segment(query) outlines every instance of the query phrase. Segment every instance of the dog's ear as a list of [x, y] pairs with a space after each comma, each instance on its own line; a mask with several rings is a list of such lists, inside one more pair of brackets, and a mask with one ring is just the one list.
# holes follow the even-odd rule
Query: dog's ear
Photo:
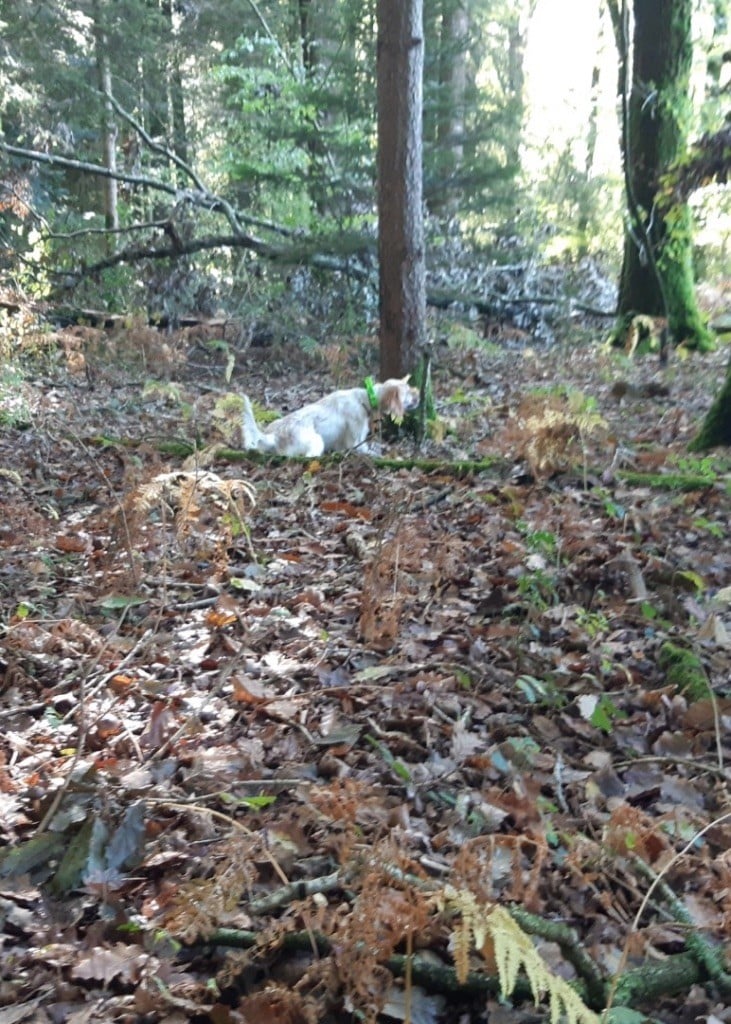
[[397, 381], [386, 384], [381, 391], [380, 404], [381, 412], [390, 416], [397, 422], [402, 422], [404, 415], [404, 405], [403, 405], [401, 381]]

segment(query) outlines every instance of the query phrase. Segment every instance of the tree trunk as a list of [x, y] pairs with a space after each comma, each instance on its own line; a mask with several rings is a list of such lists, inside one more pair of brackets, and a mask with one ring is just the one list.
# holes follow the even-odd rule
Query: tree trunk
[[521, 148], [525, 115], [525, 55], [528, 23], [535, 8], [535, 0], [527, 4], [521, 3], [513, 10], [508, 9], [507, 21], [508, 42], [506, 91], [513, 113], [510, 132], [506, 144], [506, 162], [517, 173], [521, 165]]
[[378, 0], [378, 36], [377, 59], [379, 264], [380, 330], [380, 366], [382, 379], [401, 376], [414, 370], [425, 343], [425, 258], [422, 198], [422, 79], [424, 53], [422, 0]]
[[465, 105], [468, 80], [467, 75], [467, 41], [469, 29], [469, 16], [466, 6], [459, 0], [442, 0], [439, 37], [439, 95], [436, 126], [436, 147], [440, 154], [440, 174], [446, 184], [430, 201], [430, 207], [433, 212], [448, 213], [457, 208], [458, 195], [452, 184], [461, 170], [464, 158], [465, 118]]
[[577, 231], [579, 242], [578, 254], [581, 258], [587, 255], [590, 247], [591, 235], [589, 228], [594, 207], [595, 188], [590, 187], [596, 154], [599, 112], [598, 107], [601, 76], [599, 55], [603, 48], [604, 24], [605, 12], [601, 3], [598, 12], [597, 38], [594, 50], [595, 58], [591, 78], [591, 105], [587, 129], [586, 144], [586, 153], [584, 165], [584, 178], [578, 189], [578, 208]]
[[704, 451], [717, 446], [724, 445], [731, 446], [731, 358], [727, 368], [725, 380], [721, 390], [714, 401], [705, 418], [699, 432], [689, 446], [691, 451]]
[[[176, 28], [173, 15], [173, 8], [171, 0], [163, 0], [161, 9], [167, 25], [168, 37], [167, 77], [169, 118], [172, 130], [172, 149], [176, 156], [185, 163], [188, 164], [188, 144], [184, 97], [184, 88], [180, 64], [180, 54]], [[176, 177], [181, 188], [188, 184], [184, 172], [178, 168]]]
[[[687, 203], [669, 201], [661, 194], [661, 177], [685, 150], [690, 102], [688, 93], [692, 53], [691, 26], [692, 0], [634, 0], [633, 60], [630, 90], [624, 90], [627, 103], [624, 154], [630, 225], [625, 235], [618, 310], [621, 325], [638, 313], [667, 318], [672, 339], [698, 348], [711, 348], [713, 339], [702, 319], [696, 302], [692, 258], [692, 225]], [[628, 61], [627, 40], [625, 35], [621, 60]]]
[[[119, 228], [118, 207], [118, 182], [114, 176], [117, 167], [116, 154], [117, 128], [111, 101], [105, 98], [103, 104], [102, 143], [102, 165], [111, 172], [109, 177], [105, 178], [103, 186], [105, 227], [111, 230]], [[106, 97], [112, 95], [112, 81], [108, 43], [99, 0], [95, 0], [94, 9], [94, 31], [97, 72], [100, 92]]]

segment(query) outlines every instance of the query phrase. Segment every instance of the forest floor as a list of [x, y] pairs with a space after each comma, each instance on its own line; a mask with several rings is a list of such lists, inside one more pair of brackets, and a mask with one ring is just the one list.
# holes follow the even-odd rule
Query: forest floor
[[415, 452], [412, 440], [375, 443], [383, 459], [364, 454], [306, 462], [268, 462], [231, 453], [232, 393], [246, 391], [262, 405], [284, 410], [373, 371], [377, 356], [371, 339], [309, 355], [296, 346], [245, 349], [190, 331], [169, 337], [133, 324], [113, 334], [73, 327], [47, 339], [23, 376], [3, 378], [0, 410], [0, 1024], [27, 1020], [65, 1024], [95, 1021], [289, 1024], [367, 1020], [431, 1022], [595, 1020], [573, 993], [617, 1024], [731, 1022], [731, 796], [731, 460], [728, 449], [693, 457], [685, 450], [723, 377], [729, 346], [707, 356], [631, 359], [602, 347], [599, 328], [583, 324], [550, 349], [498, 330], [487, 345], [466, 329], [446, 326], [434, 350], [433, 381], [440, 429]]

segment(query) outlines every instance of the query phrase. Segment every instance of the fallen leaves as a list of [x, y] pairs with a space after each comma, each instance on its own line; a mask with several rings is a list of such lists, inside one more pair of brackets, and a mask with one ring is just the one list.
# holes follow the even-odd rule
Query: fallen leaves
[[[473, 898], [523, 902], [547, 917], [570, 918], [603, 972], [612, 973], [647, 884], [631, 858], [660, 868], [714, 818], [718, 819], [673, 866], [672, 883], [708, 934], [723, 942], [731, 920], [727, 822], [731, 629], [728, 461], [683, 462], [683, 417], [664, 417], [647, 402], [615, 406], [595, 350], [566, 355], [577, 385], [597, 403], [542, 393], [518, 403], [513, 363], [490, 356], [490, 402], [467, 402], [459, 436], [431, 441], [430, 457], [460, 456], [473, 435], [484, 448], [484, 417], [502, 417], [508, 433], [492, 432], [486, 451], [502, 457], [492, 470], [454, 474], [403, 465], [397, 472], [358, 456], [334, 464], [180, 468], [165, 464], [151, 446], [135, 451], [56, 444], [41, 424], [1, 444], [7, 509], [0, 531], [3, 558], [4, 660], [0, 660], [0, 817], [7, 843], [0, 850], [0, 942], [18, 967], [0, 986], [0, 1015], [16, 1000], [21, 1021], [38, 1011], [26, 994], [61, 976], [74, 1012], [87, 1013], [102, 989], [116, 1009], [160, 1019], [236, 1020], [240, 1013], [332, 1015], [360, 990], [341, 991], [343, 964], [370, 984], [398, 1018], [401, 989], [356, 947], [376, 906], [383, 912], [376, 947], [400, 947], [399, 921], [419, 920], [413, 934], [440, 962], [448, 962], [446, 924], [424, 914], [417, 887], [385, 880], [389, 864], [415, 878], [444, 877]], [[302, 964], [296, 988], [239, 981], [260, 964], [283, 971], [285, 937], [308, 930], [333, 938], [337, 950]], [[179, 949], [224, 927], [257, 930], [259, 945], [241, 964]], [[175, 395], [150, 392], [128, 417], [108, 399], [118, 434], [159, 434]], [[684, 937], [654, 909], [632, 951], [674, 950]], [[613, 458], [634, 445], [633, 470], [706, 483], [689, 491], [629, 480]], [[570, 372], [559, 351], [521, 365], [521, 391], [545, 387], [545, 361], [556, 379]], [[411, 995], [426, 1020], [443, 1020], [444, 1004], [415, 987]], [[99, 431], [104, 418], [92, 407], [76, 413], [79, 436]], [[685, 660], [678, 670], [678, 650], [691, 655], [699, 689], [687, 687]], [[446, 360], [437, 388], [446, 392], [461, 366]], [[693, 383], [677, 380], [672, 400], [690, 405]], [[34, 444], [47, 446], [40, 486]], [[463, 947], [460, 966], [475, 969], [475, 949]], [[231, 1007], [222, 1008], [213, 987], [226, 987]], [[537, 483], [520, 459], [546, 478]]]

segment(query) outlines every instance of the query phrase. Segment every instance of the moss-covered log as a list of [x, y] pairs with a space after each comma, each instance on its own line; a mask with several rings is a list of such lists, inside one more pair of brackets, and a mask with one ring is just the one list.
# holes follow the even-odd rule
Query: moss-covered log
[[[694, 957], [687, 953], [680, 953], [660, 962], [650, 963], [626, 972], [618, 977], [613, 988], [613, 1006], [646, 1005], [664, 996], [689, 990], [693, 985], [706, 980], [706, 975]], [[465, 997], [476, 995], [497, 995], [501, 991], [499, 978], [487, 972], [471, 971], [464, 981], [459, 981], [455, 968], [448, 964], [443, 964], [417, 954], [409, 960], [405, 955], [393, 954], [384, 962], [393, 975], [402, 977], [409, 971], [413, 982], [420, 985], [430, 992], [445, 993]], [[198, 945], [246, 949], [254, 948], [260, 937], [256, 932], [233, 929], [219, 929]], [[280, 945], [284, 952], [311, 951], [315, 942], [319, 954], [326, 957], [331, 951], [331, 942], [322, 935], [306, 932], [286, 934]], [[521, 976], [512, 994], [512, 999], [517, 1002], [532, 999], [530, 985]]]

